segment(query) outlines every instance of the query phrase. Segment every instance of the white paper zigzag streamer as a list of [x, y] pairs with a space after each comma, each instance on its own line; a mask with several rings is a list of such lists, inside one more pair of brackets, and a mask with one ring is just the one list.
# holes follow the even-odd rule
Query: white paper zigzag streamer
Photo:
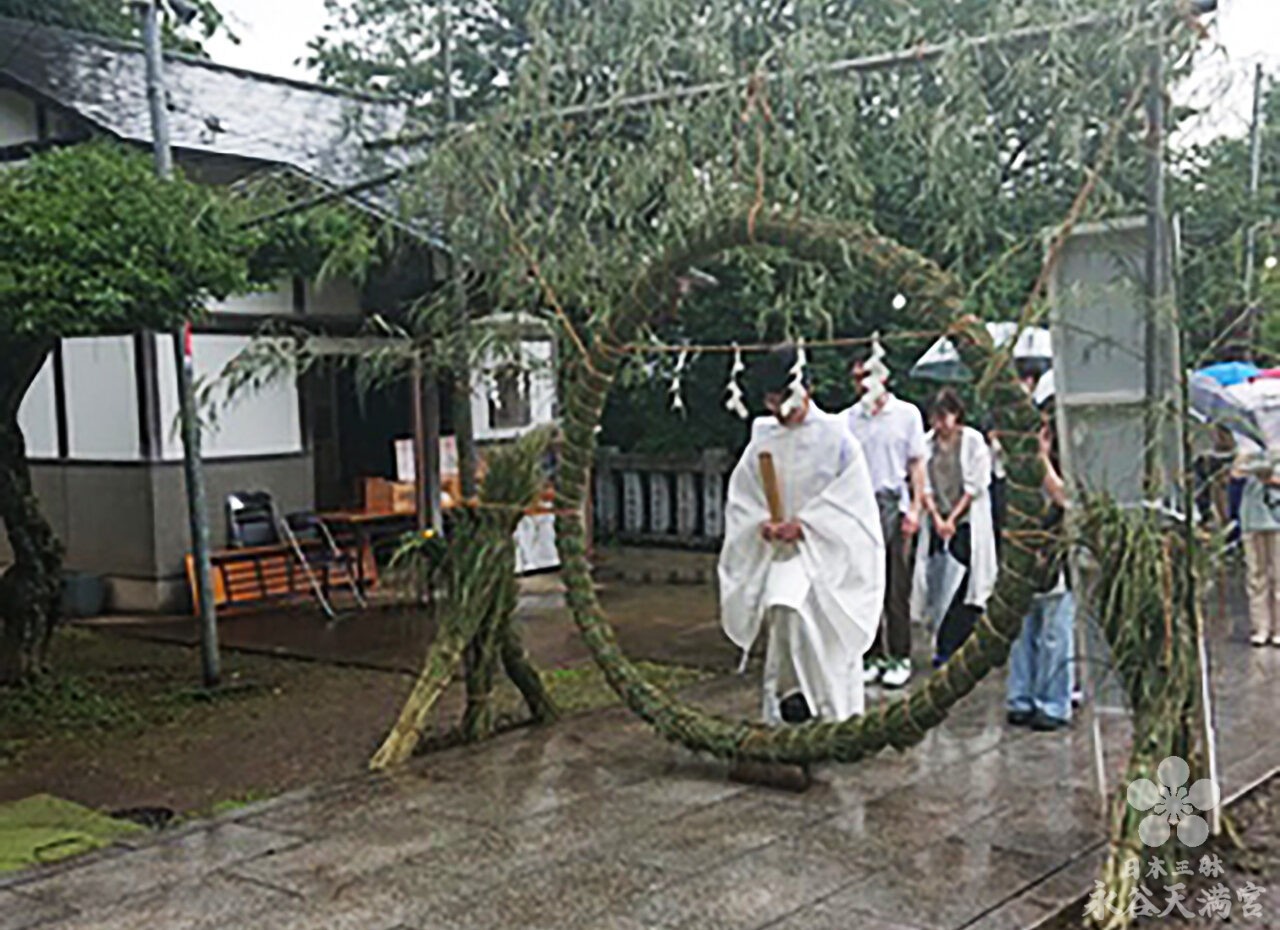
[[672, 410], [684, 413], [685, 407], [682, 396], [682, 374], [687, 364], [688, 356], [687, 350], [682, 350], [679, 354], [673, 378], [669, 390]]
[[875, 404], [887, 391], [886, 383], [891, 373], [883, 361], [886, 355], [880, 341], [880, 335], [878, 331], [872, 335], [871, 351], [866, 367], [869, 383], [864, 396], [869, 404]]
[[734, 356], [726, 391], [725, 408], [744, 420], [749, 418], [749, 412], [744, 402], [744, 394], [738, 379], [746, 367], [738, 345], [733, 343]]
[[791, 379], [787, 387], [787, 395], [779, 411], [784, 419], [789, 417], [803, 405], [805, 399], [804, 372], [807, 362], [804, 342], [802, 338], [797, 344], [797, 354], [795, 362], [790, 370]]

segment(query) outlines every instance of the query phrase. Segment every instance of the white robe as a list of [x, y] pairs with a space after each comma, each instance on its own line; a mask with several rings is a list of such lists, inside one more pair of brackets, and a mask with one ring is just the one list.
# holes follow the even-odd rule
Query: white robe
[[[989, 446], [980, 432], [965, 426], [962, 430], [960, 455], [963, 489], [973, 497], [967, 511], [970, 528], [972, 550], [968, 588], [965, 594], [964, 604], [984, 610], [996, 583], [998, 563], [989, 491], [993, 467]], [[935, 630], [949, 607], [964, 574], [964, 568], [944, 551], [940, 552], [931, 572], [929, 552], [932, 530], [931, 521], [926, 518], [922, 523], [914, 567], [910, 614], [913, 620], [927, 623]], [[935, 432], [931, 431], [926, 435], [926, 447], [932, 453]], [[926, 492], [932, 494], [932, 489], [927, 480]]]
[[[803, 423], [786, 428], [770, 417], [754, 421], [751, 441], [730, 477], [726, 509], [726, 533], [718, 568], [722, 625], [732, 642], [748, 651], [767, 622], [769, 633], [764, 686], [764, 716], [767, 723], [780, 723], [780, 690], [799, 687], [816, 717], [838, 721], [863, 712], [862, 658], [874, 638], [882, 608], [885, 582], [885, 556], [877, 505], [863, 451], [843, 421], [812, 406]], [[771, 518], [759, 469], [759, 454], [771, 452], [787, 518], [800, 522], [804, 537], [796, 545], [764, 541], [760, 528]]]

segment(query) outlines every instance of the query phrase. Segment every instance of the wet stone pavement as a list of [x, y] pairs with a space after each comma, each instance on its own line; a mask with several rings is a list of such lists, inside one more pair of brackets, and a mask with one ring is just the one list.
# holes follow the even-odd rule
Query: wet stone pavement
[[[714, 928], [728, 930], [1006, 930], [1034, 926], [1090, 889], [1104, 850], [1104, 815], [1095, 782], [1089, 711], [1066, 733], [1040, 734], [1004, 726], [1001, 674], [997, 671], [917, 747], [847, 766], [819, 766], [816, 786], [801, 796], [729, 782], [724, 765], [664, 743], [621, 708], [419, 759], [402, 773], [315, 787], [61, 866], [0, 881], [0, 930], [38, 927], [213, 930], [403, 930], [527, 928]], [[1213, 641], [1222, 792], [1231, 799], [1280, 768], [1280, 649], [1252, 650], [1237, 638]], [[706, 708], [733, 715], [753, 714], [757, 706], [755, 673], [703, 683], [687, 695]], [[1129, 727], [1122, 712], [1098, 715], [1112, 786], [1125, 762]]]

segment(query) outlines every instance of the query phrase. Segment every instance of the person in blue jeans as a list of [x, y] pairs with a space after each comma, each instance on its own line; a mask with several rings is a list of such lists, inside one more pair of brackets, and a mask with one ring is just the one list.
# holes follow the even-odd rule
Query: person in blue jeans
[[[1040, 567], [1041, 591], [1034, 596], [1021, 632], [1011, 646], [1006, 701], [1009, 723], [1042, 731], [1057, 731], [1070, 725], [1074, 682], [1074, 633], [1075, 601], [1068, 582], [1065, 559], [1057, 552], [1050, 551], [1042, 554]], [[1036, 386], [1033, 398], [1041, 413], [1039, 460], [1044, 473], [1042, 488], [1047, 504], [1043, 527], [1052, 531], [1061, 524], [1065, 514], [1066, 491], [1058, 460], [1058, 444], [1053, 418], [1053, 391], [1052, 372], [1047, 372]]]

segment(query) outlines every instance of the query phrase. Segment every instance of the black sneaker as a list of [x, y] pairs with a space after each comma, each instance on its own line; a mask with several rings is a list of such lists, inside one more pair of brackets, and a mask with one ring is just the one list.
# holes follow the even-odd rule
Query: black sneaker
[[812, 713], [803, 694], [797, 691], [783, 699], [780, 703], [780, 714], [783, 721], [789, 724], [802, 724], [812, 719]]
[[1034, 716], [1033, 711], [1019, 710], [1010, 710], [1007, 714], [1007, 722], [1013, 726], [1026, 726], [1030, 724]]
[[1030, 721], [1030, 726], [1032, 730], [1040, 732], [1054, 732], [1067, 728], [1071, 725], [1069, 720], [1058, 718], [1037, 711]]

